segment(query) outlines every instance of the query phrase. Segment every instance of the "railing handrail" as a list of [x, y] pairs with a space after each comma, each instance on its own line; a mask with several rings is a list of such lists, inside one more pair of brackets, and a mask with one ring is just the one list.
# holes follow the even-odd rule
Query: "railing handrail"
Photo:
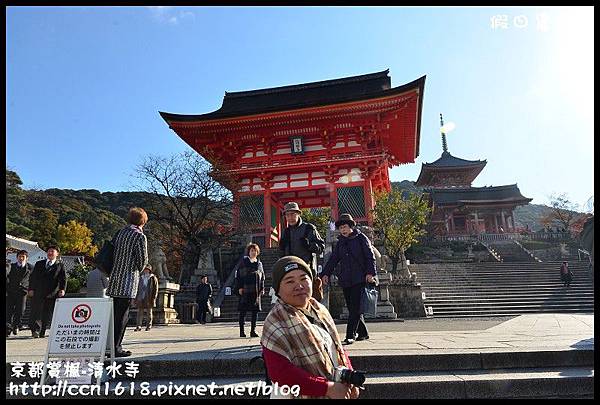
[[236, 271], [242, 260], [245, 254], [244, 251], [239, 257], [226, 280], [223, 284], [219, 293], [213, 301], [213, 307], [220, 307], [225, 297], [225, 293], [226, 287], [232, 287], [236, 272]]

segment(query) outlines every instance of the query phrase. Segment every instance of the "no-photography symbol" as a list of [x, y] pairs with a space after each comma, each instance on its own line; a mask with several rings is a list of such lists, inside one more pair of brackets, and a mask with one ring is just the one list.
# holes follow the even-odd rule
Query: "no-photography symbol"
[[75, 323], [83, 323], [90, 319], [92, 312], [90, 307], [86, 304], [79, 304], [73, 309], [72, 314], [72, 318]]

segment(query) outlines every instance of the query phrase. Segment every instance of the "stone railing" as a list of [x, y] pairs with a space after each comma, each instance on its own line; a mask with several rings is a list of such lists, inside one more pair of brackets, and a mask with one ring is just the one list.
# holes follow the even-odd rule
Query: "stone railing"
[[480, 240], [480, 242], [498, 262], [503, 262], [503, 260], [497, 252], [486, 243], [482, 240]]
[[572, 239], [570, 232], [534, 232], [536, 233], [531, 233], [527, 235], [527, 239], [531, 240], [544, 241], [557, 241], [555, 240], [567, 241]]
[[538, 262], [542, 262], [543, 261], [536, 256], [530, 251], [521, 244], [518, 240], [514, 240], [515, 243], [528, 254], [536, 261]]
[[489, 241], [512, 240], [518, 240], [522, 238], [522, 235], [515, 233], [501, 233], [499, 234], [485, 233], [474, 235], [448, 235], [436, 236], [435, 240], [444, 241], [463, 241], [467, 242], [478, 241]]

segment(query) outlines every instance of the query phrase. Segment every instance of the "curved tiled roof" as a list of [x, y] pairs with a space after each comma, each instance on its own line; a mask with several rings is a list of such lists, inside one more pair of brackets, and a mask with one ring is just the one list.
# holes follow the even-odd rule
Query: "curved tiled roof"
[[448, 152], [444, 151], [439, 159], [431, 163], [423, 163], [423, 166], [428, 167], [458, 167], [486, 165], [488, 161], [484, 160], [467, 160], [455, 157]]
[[435, 203], [439, 205], [450, 204], [476, 204], [489, 203], [512, 202], [519, 202], [528, 203], [531, 199], [523, 196], [516, 184], [511, 185], [480, 187], [437, 189], [426, 189]]
[[221, 108], [213, 112], [199, 115], [188, 115], [159, 112], [165, 121], [178, 122], [200, 121], [289, 110], [294, 109], [313, 107], [346, 102], [357, 101], [401, 93], [418, 87], [422, 98], [425, 76], [399, 87], [391, 88], [391, 79], [388, 75], [389, 69], [385, 71], [362, 75], [330, 80], [278, 87], [238, 92], [226, 92], [223, 101]]

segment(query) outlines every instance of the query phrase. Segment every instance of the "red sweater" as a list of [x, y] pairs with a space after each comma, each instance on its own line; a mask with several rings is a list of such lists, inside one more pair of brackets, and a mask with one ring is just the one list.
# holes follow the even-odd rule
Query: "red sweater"
[[[268, 375], [272, 382], [277, 382], [280, 386], [285, 385], [289, 386], [300, 385], [300, 395], [320, 397], [325, 396], [327, 389], [328, 380], [324, 377], [316, 376], [293, 364], [285, 357], [275, 352], [268, 349], [263, 346], [262, 351]], [[343, 351], [347, 363], [350, 369], [352, 368], [347, 352]]]

